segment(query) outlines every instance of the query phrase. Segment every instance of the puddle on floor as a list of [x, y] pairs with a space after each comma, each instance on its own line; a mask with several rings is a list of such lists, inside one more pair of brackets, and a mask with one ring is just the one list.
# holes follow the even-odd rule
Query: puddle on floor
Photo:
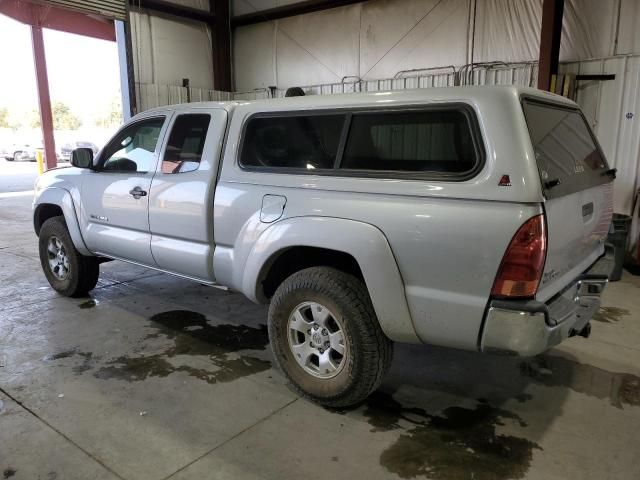
[[3, 479], [5, 479], [5, 480], [13, 477], [17, 472], [17, 470], [10, 467], [3, 470]]
[[595, 314], [592, 320], [604, 323], [614, 323], [619, 321], [622, 316], [631, 315], [629, 310], [617, 307], [601, 307], [599, 311]]
[[77, 349], [71, 349], [64, 351], [60, 352], [43, 357], [43, 361], [50, 362], [73, 357], [78, 357], [82, 358], [82, 362], [80, 364], [74, 365], [72, 369], [74, 373], [79, 374], [91, 369], [95, 359], [93, 353], [80, 351]]
[[261, 325], [257, 328], [232, 324], [210, 325], [205, 316], [199, 313], [185, 310], [175, 310], [154, 315], [149, 319], [155, 323], [151, 326], [158, 331], [149, 334], [146, 338], [150, 339], [162, 336], [175, 340], [175, 349], [172, 350], [172, 354], [217, 355], [221, 352], [233, 352], [241, 350], [264, 350], [268, 342], [267, 326]]
[[580, 363], [563, 357], [547, 355], [543, 355], [522, 363], [520, 369], [523, 376], [530, 378], [535, 383], [550, 387], [565, 387], [580, 393], [603, 400], [607, 400], [614, 407], [621, 408], [625, 405], [640, 406], [640, 377], [626, 373], [613, 372], [590, 365]]
[[[147, 335], [146, 340], [161, 338], [171, 339], [175, 342], [161, 353], [143, 356], [122, 356], [110, 361], [94, 373], [97, 378], [106, 379], [120, 379], [130, 381], [139, 381], [151, 377], [165, 377], [174, 372], [182, 372], [211, 384], [229, 382], [240, 378], [267, 370], [272, 366], [270, 362], [258, 357], [238, 352], [250, 350], [256, 351], [264, 350], [268, 342], [267, 328], [263, 325], [257, 328], [241, 325], [224, 324], [220, 325], [210, 325], [204, 315], [193, 311], [176, 310], [155, 315], [150, 318], [155, 331]], [[177, 365], [168, 360], [180, 355], [206, 356], [214, 368], [201, 368], [188, 365]]]
[[[507, 369], [502, 373], [512, 380], [502, 379], [519, 387], [510, 391], [502, 389], [502, 381], [496, 383], [497, 392], [486, 391], [489, 401], [480, 399], [474, 407], [465, 408], [457, 405], [435, 411], [401, 403], [389, 394], [378, 390], [365, 402], [363, 414], [371, 426], [373, 432], [398, 431], [400, 436], [380, 455], [380, 464], [390, 472], [404, 478], [425, 476], [437, 480], [502, 480], [525, 477], [530, 467], [534, 452], [541, 449], [540, 445], [528, 439], [526, 422], [516, 414], [499, 407], [509, 398], [525, 404], [536, 395], [535, 390], [525, 391], [529, 384], [568, 389], [603, 400], [617, 408], [640, 407], [640, 378], [632, 374], [613, 372], [560, 356], [542, 355], [533, 359], [513, 364], [513, 370]], [[444, 385], [424, 379], [424, 386], [432, 385], [436, 390], [451, 393], [468, 400], [475, 383]], [[500, 426], [509, 426], [509, 433], [500, 433]]]
[[73, 356], [77, 353], [78, 353], [76, 349], [72, 349], [70, 350], [64, 351], [53, 354], [46, 355], [43, 359], [45, 361], [53, 361], [68, 358]]
[[[247, 354], [247, 351], [264, 351], [268, 343], [267, 327], [263, 325], [256, 328], [242, 325], [223, 324], [219, 325], [210, 325], [204, 315], [192, 311], [177, 310], [166, 312], [150, 317], [152, 331], [142, 340], [165, 339], [173, 340], [173, 343], [160, 352], [149, 355], [124, 355], [108, 361], [93, 372], [94, 377], [102, 379], [117, 379], [129, 381], [140, 381], [150, 377], [165, 377], [175, 372], [182, 372], [211, 384], [230, 382], [240, 378], [267, 370], [271, 367], [271, 362], [258, 356]], [[83, 361], [73, 367], [73, 373], [80, 374], [96, 368], [96, 362], [101, 359], [90, 352], [84, 352], [74, 348], [45, 356], [42, 361], [53, 362], [73, 357], [80, 357]], [[202, 356], [212, 366], [202, 367], [182, 364], [174, 357], [183, 356]]]
[[476, 480], [496, 480], [522, 478], [529, 468], [534, 449], [542, 449], [537, 444], [524, 438], [496, 433], [496, 428], [510, 422], [520, 428], [526, 428], [526, 424], [520, 417], [510, 412], [497, 408], [482, 400], [473, 409], [456, 406], [447, 408], [437, 414], [432, 414], [421, 408], [403, 406], [388, 393], [377, 391], [372, 394], [366, 402], [363, 414], [372, 427], [372, 432], [399, 430], [403, 431], [396, 441], [380, 455], [380, 464], [390, 472], [404, 478], [412, 478], [424, 475], [436, 480], [459, 480], [472, 478]]

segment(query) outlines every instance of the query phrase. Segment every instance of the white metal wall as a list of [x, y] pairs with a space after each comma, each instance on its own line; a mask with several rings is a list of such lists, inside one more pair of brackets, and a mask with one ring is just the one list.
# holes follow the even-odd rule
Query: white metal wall
[[[345, 76], [368, 80], [394, 77], [400, 71], [449, 65], [460, 66], [472, 62], [501, 61], [511, 63], [537, 60], [540, 34], [542, 0], [371, 0], [364, 3], [238, 28], [234, 32], [234, 69], [236, 90], [247, 90], [273, 86], [284, 87], [341, 82]], [[626, 53], [640, 53], [640, 0], [566, 0], [561, 49], [561, 61], [574, 61]], [[270, 8], [292, 2], [288, 0], [233, 0], [233, 11], [238, 14]]]
[[[133, 5], [130, 11], [130, 19], [135, 81], [140, 83], [147, 84], [181, 85], [184, 78], [188, 78], [191, 86], [204, 89], [213, 89], [213, 72], [211, 34], [207, 25], [201, 22], [183, 21], [146, 12]], [[176, 2], [196, 8], [205, 8], [206, 0], [183, 0]]]

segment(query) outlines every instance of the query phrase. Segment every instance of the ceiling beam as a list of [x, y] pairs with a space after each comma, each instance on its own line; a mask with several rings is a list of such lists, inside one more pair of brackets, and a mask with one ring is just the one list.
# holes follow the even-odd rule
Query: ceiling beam
[[86, 36], [99, 39], [112, 41], [116, 40], [113, 20], [54, 6], [50, 6], [19, 0], [0, 0], [0, 13], [10, 17], [22, 23], [48, 29]]
[[180, 5], [163, 0], [129, 0], [130, 11], [135, 11], [140, 8], [157, 12], [184, 19], [203, 22], [209, 24], [214, 23], [214, 15], [208, 11]]
[[300, 2], [245, 14], [235, 16], [231, 18], [231, 26], [236, 27], [249, 25], [284, 18], [335, 8], [341, 7], [357, 3], [362, 3], [367, 0], [306, 0]]

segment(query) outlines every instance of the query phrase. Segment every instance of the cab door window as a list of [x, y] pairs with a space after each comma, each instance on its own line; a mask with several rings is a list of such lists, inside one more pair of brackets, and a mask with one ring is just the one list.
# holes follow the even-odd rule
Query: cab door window
[[162, 162], [161, 169], [162, 173], [172, 174], [190, 172], [198, 169], [200, 164], [210, 120], [210, 115], [206, 114], [184, 114], [178, 116], [173, 125], [165, 151]]
[[156, 117], [131, 124], [123, 130], [106, 146], [102, 155], [101, 170], [111, 172], [146, 172], [155, 170], [156, 161], [155, 152], [161, 130], [164, 123], [164, 117]]

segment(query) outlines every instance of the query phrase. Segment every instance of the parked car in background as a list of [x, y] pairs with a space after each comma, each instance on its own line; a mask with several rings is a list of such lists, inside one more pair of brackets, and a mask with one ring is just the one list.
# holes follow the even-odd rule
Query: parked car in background
[[2, 144], [0, 144], [0, 158], [5, 158], [3, 159], [9, 160], [10, 154], [9, 152], [10, 148], [9, 146]]
[[95, 157], [89, 148], [74, 150], [70, 168], [48, 171], [36, 182], [33, 217], [43, 271], [54, 290], [68, 296], [83, 296], [97, 285], [100, 263], [116, 258], [214, 286], [226, 286], [259, 303], [269, 303], [268, 330], [275, 361], [299, 393], [332, 408], [356, 404], [377, 388], [392, 360], [393, 342], [429, 344], [507, 355], [534, 356], [575, 335], [587, 337], [612, 265], [612, 251], [605, 243], [611, 221], [614, 169], [610, 168], [579, 106], [566, 98], [536, 90], [513, 87], [457, 87], [360, 94], [299, 97], [264, 101], [187, 104], [148, 110], [127, 122]]
[[69, 161], [72, 151], [77, 148], [88, 148], [92, 150], [94, 155], [98, 154], [99, 149], [95, 143], [87, 141], [74, 141], [70, 142], [64, 143], [60, 149], [59, 158], [62, 161]]
[[5, 147], [4, 158], [9, 161], [36, 161], [36, 152], [43, 149], [42, 144], [24, 143], [17, 143], [12, 145], [8, 148]]

